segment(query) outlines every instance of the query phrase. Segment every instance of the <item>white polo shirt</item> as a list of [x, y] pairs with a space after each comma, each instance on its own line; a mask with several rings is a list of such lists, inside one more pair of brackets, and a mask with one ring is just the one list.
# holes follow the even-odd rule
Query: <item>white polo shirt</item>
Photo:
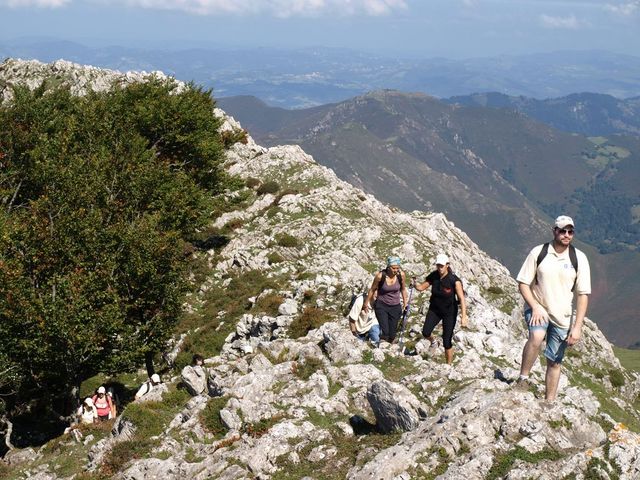
[[547, 254], [543, 260], [537, 268], [537, 283], [533, 282], [536, 276], [536, 261], [544, 245], [539, 245], [533, 248], [527, 257], [517, 276], [517, 282], [530, 285], [535, 300], [543, 306], [548, 313], [552, 323], [561, 328], [570, 328], [573, 306], [574, 292], [571, 291], [575, 282], [575, 294], [591, 294], [590, 270], [589, 263], [585, 254], [576, 248], [578, 267], [577, 277], [569, 256], [569, 248], [559, 255], [555, 250], [551, 242]]

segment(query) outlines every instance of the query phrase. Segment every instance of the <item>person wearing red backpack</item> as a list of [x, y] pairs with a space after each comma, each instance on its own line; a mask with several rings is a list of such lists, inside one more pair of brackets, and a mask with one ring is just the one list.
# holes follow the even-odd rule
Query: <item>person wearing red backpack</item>
[[98, 417], [98, 421], [105, 421], [111, 418], [113, 409], [112, 401], [110, 397], [106, 395], [106, 389], [104, 386], [100, 386], [97, 391], [97, 392], [92, 398], [94, 404], [97, 411]]

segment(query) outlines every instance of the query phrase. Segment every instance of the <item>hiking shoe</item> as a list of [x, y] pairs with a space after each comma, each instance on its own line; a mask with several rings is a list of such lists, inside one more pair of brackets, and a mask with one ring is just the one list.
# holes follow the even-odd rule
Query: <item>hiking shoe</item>
[[534, 386], [530, 379], [526, 378], [517, 378], [519, 379], [514, 382], [514, 389], [518, 390], [519, 391], [530, 391]]
[[430, 350], [434, 350], [438, 348], [439, 347], [439, 343], [437, 339], [434, 339], [434, 340], [430, 342], [429, 348]]

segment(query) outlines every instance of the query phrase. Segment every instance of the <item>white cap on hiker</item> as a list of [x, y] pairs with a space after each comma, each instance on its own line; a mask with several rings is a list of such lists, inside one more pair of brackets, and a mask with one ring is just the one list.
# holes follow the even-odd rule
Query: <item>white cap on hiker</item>
[[157, 374], [153, 374], [151, 377], [151, 381], [154, 383], [160, 383], [160, 376]]
[[449, 259], [447, 255], [445, 254], [438, 254], [436, 258], [435, 263], [437, 265], [446, 265], [449, 263]]
[[87, 397], [84, 401], [84, 403], [90, 407], [94, 405], [93, 401], [91, 397]]
[[98, 389], [98, 394], [102, 394], [106, 393], [106, 390], [104, 386], [100, 386]]
[[575, 227], [574, 220], [570, 217], [565, 215], [561, 215], [556, 218], [555, 223], [555, 227], [562, 229], [569, 225], [573, 227]]

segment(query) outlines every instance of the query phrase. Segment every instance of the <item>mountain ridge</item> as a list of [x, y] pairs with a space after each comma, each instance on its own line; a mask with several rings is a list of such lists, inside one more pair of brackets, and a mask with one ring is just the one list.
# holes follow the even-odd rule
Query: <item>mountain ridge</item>
[[[622, 231], [633, 230], [632, 203], [638, 201], [635, 183], [640, 180], [636, 160], [640, 146], [633, 137], [614, 137], [610, 140], [596, 140], [557, 130], [516, 111], [451, 105], [423, 94], [384, 91], [358, 97], [341, 103], [290, 112], [289, 120], [285, 121], [286, 111], [242, 98], [237, 109], [232, 99], [221, 98], [219, 104], [248, 128], [259, 142], [269, 145], [284, 143], [298, 143], [320, 163], [333, 168], [340, 177], [403, 209], [435, 209], [445, 213], [473, 237], [487, 251], [516, 273], [526, 253], [535, 245], [545, 241], [553, 218], [561, 213], [573, 214], [578, 222], [579, 240], [591, 241], [590, 235], [600, 239], [597, 246], [621, 252], [613, 257], [601, 254], [587, 244], [578, 243], [587, 251], [595, 270], [607, 272], [595, 278], [592, 307], [602, 319], [614, 314], [615, 319], [603, 326], [608, 335], [622, 345], [630, 345], [629, 336], [640, 337], [632, 302], [625, 300], [638, 296], [636, 276], [628, 267], [637, 263], [638, 253]], [[616, 157], [618, 150], [628, 156], [620, 160]], [[605, 209], [607, 202], [615, 203], [617, 207]], [[555, 173], [542, 178], [540, 171]], [[611, 313], [612, 303], [619, 306]], [[613, 220], [623, 222], [612, 226]], [[610, 239], [618, 246], [609, 245]]]
[[[604, 474], [632, 478], [640, 455], [640, 421], [634, 401], [640, 391], [640, 376], [624, 370], [597, 325], [587, 318], [582, 341], [567, 354], [557, 403], [547, 406], [540, 401], [544, 371], [538, 362], [532, 372], [533, 388], [522, 392], [508, 385], [517, 376], [521, 350], [526, 337], [517, 285], [505, 267], [486, 254], [442, 213], [420, 211], [402, 212], [345, 182], [296, 145], [261, 147], [250, 137], [230, 148], [225, 167], [245, 183], [220, 195], [227, 206], [207, 231], [211, 237], [227, 239], [195, 254], [208, 268], [184, 306], [191, 318], [172, 355], [206, 348], [206, 362], [217, 389], [191, 398], [177, 386], [182, 381], [176, 370], [167, 371], [167, 389], [152, 401], [127, 404], [110, 431], [82, 428], [39, 449], [15, 450], [2, 459], [13, 478], [66, 479], [77, 475], [143, 479], [335, 478], [398, 478], [483, 479], [500, 477], [549, 479]], [[453, 365], [442, 364], [442, 351], [420, 339], [421, 312], [427, 304], [427, 295], [417, 296], [405, 334], [406, 350], [388, 344], [377, 350], [351, 336], [341, 310], [355, 289], [367, 285], [388, 253], [401, 255], [405, 272], [421, 276], [432, 270], [434, 254], [446, 251], [464, 283], [469, 306], [470, 328], [455, 333], [456, 360]], [[379, 432], [376, 427], [391, 419], [404, 418], [397, 432]], [[229, 290], [238, 298], [219, 309], [214, 302]], [[226, 120], [223, 130], [236, 131], [243, 127], [219, 110]], [[270, 281], [251, 293], [245, 287], [261, 276]], [[214, 332], [223, 338], [219, 350], [209, 336]]]

